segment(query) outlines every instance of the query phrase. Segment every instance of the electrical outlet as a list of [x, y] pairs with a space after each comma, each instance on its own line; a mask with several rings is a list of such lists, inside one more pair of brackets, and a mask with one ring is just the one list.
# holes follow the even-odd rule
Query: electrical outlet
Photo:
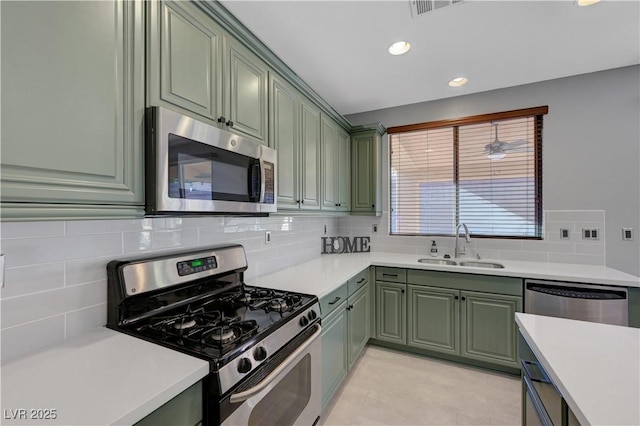
[[587, 240], [598, 240], [599, 238], [599, 229], [597, 228], [582, 228], [582, 239]]
[[267, 244], [267, 245], [271, 243], [271, 231], [267, 230], [266, 232], [265, 230], [265, 244]]
[[569, 229], [560, 229], [560, 238], [566, 240], [566, 239], [570, 239], [570, 236]]
[[622, 228], [622, 239], [626, 241], [632, 241], [633, 239], [633, 228]]
[[373, 224], [372, 229], [373, 227], [373, 233], [377, 233], [378, 231], [378, 226], [377, 224]]
[[327, 226], [325, 223], [324, 228], [324, 235], [327, 235]]

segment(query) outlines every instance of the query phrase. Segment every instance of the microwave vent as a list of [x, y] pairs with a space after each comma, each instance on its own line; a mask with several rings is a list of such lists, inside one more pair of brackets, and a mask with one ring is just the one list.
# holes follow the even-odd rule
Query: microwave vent
[[436, 10], [439, 9], [450, 6], [463, 3], [466, 0], [410, 0], [412, 15], [415, 18]]

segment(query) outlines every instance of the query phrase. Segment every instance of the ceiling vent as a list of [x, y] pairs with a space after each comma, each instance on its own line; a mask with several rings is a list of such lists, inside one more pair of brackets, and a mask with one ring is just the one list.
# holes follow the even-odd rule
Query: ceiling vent
[[465, 0], [410, 0], [412, 15], [415, 19], [416, 18], [429, 12], [432, 12], [439, 9], [450, 6], [463, 3]]

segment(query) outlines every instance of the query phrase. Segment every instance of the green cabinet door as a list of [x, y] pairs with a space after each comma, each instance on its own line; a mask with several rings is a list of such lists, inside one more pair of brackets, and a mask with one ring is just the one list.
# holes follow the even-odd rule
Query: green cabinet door
[[376, 215], [381, 214], [381, 196], [380, 159], [381, 131], [377, 128], [353, 133], [351, 137], [352, 153], [351, 168], [351, 197], [352, 201], [351, 206], [351, 212], [355, 214]]
[[343, 302], [339, 307], [335, 309], [332, 313], [322, 320], [322, 325], [323, 329], [321, 335], [322, 357], [322, 406], [324, 408], [335, 391], [340, 385], [347, 373], [348, 367], [348, 359], [347, 336], [348, 331], [347, 310], [346, 312], [347, 303]]
[[302, 167], [300, 174], [300, 196], [301, 200], [300, 209], [320, 210], [321, 184], [320, 176], [321, 172], [321, 115], [320, 110], [309, 101], [301, 97], [300, 108], [300, 126], [301, 130], [300, 135], [300, 155]]
[[200, 424], [203, 418], [202, 382], [198, 382], [193, 385], [157, 409], [135, 424], [134, 426], [192, 426]]
[[401, 344], [406, 344], [405, 326], [406, 318], [406, 284], [376, 281], [376, 337], [378, 340]]
[[0, 180], [3, 220], [38, 220], [93, 217], [130, 217], [142, 215], [144, 202], [142, 161], [144, 104], [144, 14], [142, 2], [107, 1], [91, 2], [56, 2], [2, 1], [1, 10], [2, 60], [1, 64], [2, 156]]
[[265, 63], [238, 41], [225, 34], [224, 41], [224, 89], [226, 128], [231, 131], [258, 139], [267, 145], [268, 97], [268, 69]]
[[369, 306], [370, 300], [369, 283], [365, 284], [348, 299], [347, 313], [348, 317], [348, 343], [349, 365], [350, 370], [364, 347], [368, 341], [370, 336], [369, 328], [370, 314]]
[[461, 355], [465, 357], [507, 366], [518, 368], [517, 337], [518, 330], [515, 321], [515, 313], [522, 311], [522, 297], [473, 292], [460, 291], [462, 304], [461, 321], [462, 336], [461, 347]]
[[338, 206], [338, 198], [336, 192], [336, 185], [337, 177], [335, 173], [336, 165], [338, 137], [337, 132], [337, 125], [329, 118], [322, 113], [321, 122], [322, 167], [322, 201], [321, 208], [324, 210], [336, 210]]
[[407, 313], [408, 323], [407, 344], [411, 346], [431, 350], [454, 355], [459, 355], [459, 290], [454, 290], [412, 285], [408, 285], [408, 304]]
[[295, 89], [274, 75], [270, 76], [270, 138], [278, 156], [278, 171], [277, 175], [278, 181], [278, 208], [298, 208], [300, 200], [299, 195], [299, 177], [300, 173], [299, 148], [299, 134], [298, 130], [299, 116], [299, 107], [298, 96]]
[[193, 3], [181, 1], [154, 1], [148, 2], [148, 105], [164, 105], [176, 110], [175, 107], [204, 117], [216, 123], [218, 118], [222, 115], [222, 50], [223, 29]]
[[349, 134], [339, 127], [337, 129], [337, 144], [336, 155], [337, 153], [336, 163], [337, 167], [335, 171], [336, 181], [336, 196], [338, 204], [337, 209], [339, 211], [350, 211], [350, 203], [351, 177], [350, 173], [351, 169], [351, 147]]

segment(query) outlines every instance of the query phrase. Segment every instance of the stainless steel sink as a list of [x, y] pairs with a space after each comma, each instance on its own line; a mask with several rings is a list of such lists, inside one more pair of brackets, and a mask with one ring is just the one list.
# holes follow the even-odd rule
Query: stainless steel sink
[[422, 263], [440, 265], [458, 265], [455, 261], [444, 259], [420, 258], [422, 259], [418, 259], [418, 262]]
[[461, 266], [475, 267], [486, 268], [494, 268], [498, 269], [503, 268], [505, 266], [499, 263], [488, 262], [472, 261], [463, 261], [458, 264]]

